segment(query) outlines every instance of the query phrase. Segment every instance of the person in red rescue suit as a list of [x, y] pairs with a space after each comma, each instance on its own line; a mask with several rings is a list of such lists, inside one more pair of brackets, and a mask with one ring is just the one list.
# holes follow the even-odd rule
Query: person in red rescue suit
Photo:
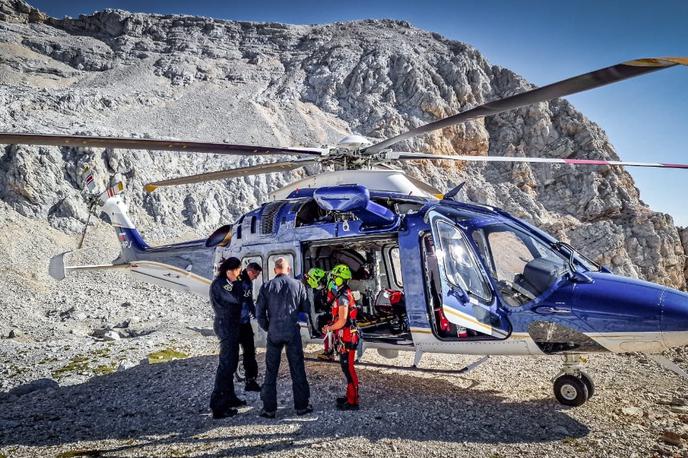
[[335, 339], [335, 350], [339, 354], [341, 366], [347, 382], [346, 396], [337, 398], [336, 403], [338, 410], [359, 410], [359, 381], [354, 366], [356, 355], [356, 351], [359, 341], [359, 334], [356, 322], [358, 311], [352, 292], [347, 283], [352, 277], [349, 267], [343, 264], [339, 264], [334, 267], [330, 273], [330, 280], [328, 284], [328, 301], [331, 297], [333, 302], [332, 315], [334, 322], [323, 327], [323, 333], [333, 332]]

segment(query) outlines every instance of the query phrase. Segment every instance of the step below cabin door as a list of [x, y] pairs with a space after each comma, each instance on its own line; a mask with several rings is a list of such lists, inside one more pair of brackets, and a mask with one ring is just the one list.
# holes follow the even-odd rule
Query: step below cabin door
[[498, 338], [505, 338], [511, 333], [511, 326], [504, 311], [498, 308], [497, 300], [478, 257], [468, 241], [465, 233], [453, 221], [436, 211], [430, 210], [428, 216], [432, 229], [435, 255], [439, 273], [442, 293], [442, 309], [448, 321], [456, 325]]

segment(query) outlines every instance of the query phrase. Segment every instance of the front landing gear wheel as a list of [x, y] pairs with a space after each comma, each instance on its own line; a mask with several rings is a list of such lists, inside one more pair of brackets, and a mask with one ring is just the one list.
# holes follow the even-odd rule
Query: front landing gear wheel
[[591, 377], [586, 372], [582, 371], [580, 371], [582, 381], [584, 382], [588, 390], [588, 399], [592, 398], [595, 392], [595, 386], [593, 381]]
[[554, 392], [555, 396], [560, 403], [564, 405], [575, 407], [582, 405], [588, 400], [589, 396], [587, 384], [582, 380], [584, 379], [571, 375], [566, 374], [557, 378], [554, 382]]

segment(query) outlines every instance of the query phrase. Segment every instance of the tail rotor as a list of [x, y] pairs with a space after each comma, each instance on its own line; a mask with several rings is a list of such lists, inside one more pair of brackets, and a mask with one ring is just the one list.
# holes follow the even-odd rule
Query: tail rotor
[[[122, 181], [118, 182], [101, 192], [97, 192], [97, 184], [90, 167], [88, 165], [84, 167], [83, 173], [86, 174], [83, 190], [88, 209], [88, 216], [82, 232], [80, 240], [76, 249], [82, 249], [91, 218], [97, 209], [104, 205], [107, 199], [121, 193], [124, 189], [124, 185]], [[110, 182], [112, 183], [114, 177], [110, 176]]]
[[83, 245], [90, 221], [92, 215], [98, 202], [94, 197], [96, 188], [95, 178], [88, 165], [84, 167], [83, 173], [87, 173], [83, 190], [86, 195], [86, 198], [88, 210], [88, 215], [87, 220], [82, 231], [81, 237], [77, 247], [77, 249], [82, 249]]

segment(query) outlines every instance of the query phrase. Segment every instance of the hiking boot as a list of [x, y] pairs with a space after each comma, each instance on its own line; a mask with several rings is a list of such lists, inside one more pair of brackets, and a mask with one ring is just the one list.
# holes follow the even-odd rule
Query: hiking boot
[[313, 412], [314, 409], [313, 409], [312, 405], [309, 404], [308, 406], [302, 409], [296, 409], [296, 414], [300, 416], [305, 415], [309, 413]]
[[255, 379], [247, 379], [245, 385], [245, 391], [250, 392], [260, 392], [261, 390], [261, 386], [257, 383]]
[[337, 397], [336, 400], [336, 405], [338, 406], [346, 403], [347, 402], [347, 398], [345, 397]]
[[344, 411], [355, 410], [359, 410], [359, 405], [357, 404], [350, 404], [346, 402], [342, 404], [337, 404], [337, 409], [340, 410]]
[[276, 412], [272, 411], [273, 412], [269, 412], [263, 409], [262, 409], [259, 415], [260, 417], [270, 419], [274, 419], [276, 414]]
[[332, 352], [323, 352], [317, 355], [317, 359], [323, 361], [334, 361], [334, 353]]
[[213, 411], [212, 414], [212, 418], [217, 420], [218, 419], [222, 419], [231, 417], [236, 415], [238, 412], [236, 409], [230, 408], [223, 411]]
[[228, 402], [228, 406], [231, 408], [247, 406], [247, 402], [244, 400], [237, 398], [233, 399]]

